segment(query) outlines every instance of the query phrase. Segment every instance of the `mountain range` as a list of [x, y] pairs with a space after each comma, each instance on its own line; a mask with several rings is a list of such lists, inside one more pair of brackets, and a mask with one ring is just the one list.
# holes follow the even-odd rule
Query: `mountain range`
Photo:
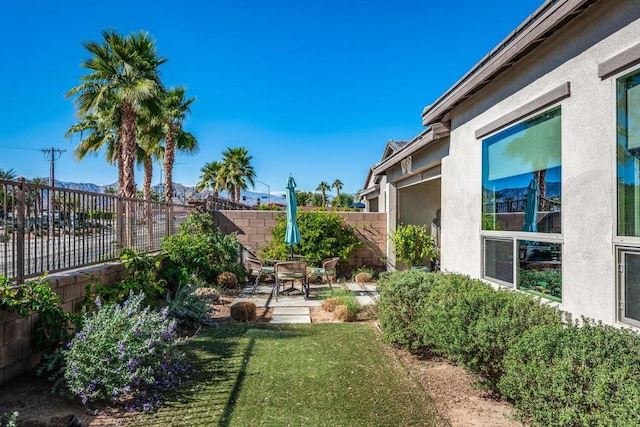
[[[249, 205], [257, 205], [259, 199], [262, 204], [266, 203], [270, 200], [271, 203], [285, 204], [285, 198], [283, 194], [279, 193], [265, 193], [243, 190], [241, 193], [242, 202]], [[117, 183], [105, 185], [99, 185], [91, 183], [83, 183], [67, 182], [55, 180], [55, 186], [61, 188], [96, 193], [104, 193], [111, 188], [117, 188]], [[214, 193], [210, 190], [206, 190], [202, 192], [197, 192], [193, 186], [186, 186], [179, 183], [173, 183], [173, 188], [177, 198], [183, 200], [191, 198], [202, 198]], [[151, 187], [157, 192], [162, 192], [164, 184], [158, 184]], [[229, 199], [229, 193], [224, 191], [219, 194], [219, 197]]]

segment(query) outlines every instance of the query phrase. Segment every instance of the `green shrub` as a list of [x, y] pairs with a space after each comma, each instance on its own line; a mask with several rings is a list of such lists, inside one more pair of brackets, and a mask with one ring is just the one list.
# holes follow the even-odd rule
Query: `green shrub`
[[[348, 225], [342, 216], [334, 212], [320, 211], [306, 211], [298, 210], [297, 215], [297, 223], [300, 231], [301, 242], [294, 246], [295, 252], [309, 259], [322, 260], [326, 258], [337, 256], [344, 260], [348, 259], [350, 253], [353, 249], [362, 245], [355, 233], [355, 228]], [[268, 241], [262, 251], [265, 258], [276, 259], [285, 259], [289, 256], [291, 249], [284, 241], [286, 230], [286, 215], [282, 214], [276, 218], [277, 223], [272, 229], [272, 239]]]
[[209, 310], [205, 301], [194, 293], [196, 287], [188, 285], [181, 285], [176, 291], [173, 296], [167, 295], [166, 299], [168, 304], [169, 314], [172, 318], [176, 319], [181, 326], [195, 327], [203, 323], [205, 317]]
[[86, 296], [84, 305], [86, 309], [91, 309], [96, 298], [105, 303], [121, 303], [132, 293], [141, 293], [145, 294], [147, 304], [155, 305], [167, 292], [166, 281], [159, 278], [159, 271], [165, 257], [164, 254], [151, 255], [143, 253], [138, 253], [130, 249], [123, 249], [120, 260], [125, 268], [124, 279], [112, 284], [91, 283], [86, 286]]
[[51, 352], [68, 342], [71, 336], [69, 332], [81, 326], [81, 317], [64, 311], [59, 297], [51, 287], [45, 276], [17, 286], [13, 286], [10, 280], [0, 274], [0, 310], [15, 311], [23, 318], [28, 318], [31, 313], [37, 313], [38, 317], [33, 329], [36, 346], [41, 350]]
[[427, 225], [401, 224], [397, 226], [396, 231], [391, 233], [389, 237], [393, 244], [396, 258], [408, 267], [421, 265], [424, 260], [427, 259], [432, 262], [436, 261], [440, 255], [434, 239], [430, 234]]
[[239, 255], [239, 244], [235, 235], [224, 235], [214, 226], [211, 216], [207, 214], [191, 214], [181, 225], [177, 235], [164, 237], [161, 248], [166, 252], [171, 261], [189, 273], [196, 274], [210, 283], [215, 283], [216, 278], [221, 272], [228, 271], [234, 273], [238, 279], [244, 279], [246, 275], [245, 268], [238, 263]]
[[499, 389], [504, 397], [512, 399], [522, 418], [534, 426], [630, 426], [640, 424], [640, 338], [634, 331], [606, 326], [588, 321], [582, 326], [572, 325], [564, 327], [557, 325], [542, 325], [525, 332], [506, 354], [504, 363], [505, 373], [499, 383]]
[[147, 409], [159, 402], [160, 397], [159, 393], [179, 386], [187, 368], [184, 359], [184, 355], [177, 350], [176, 321], [168, 319], [168, 308], [161, 312], [142, 307], [143, 295], [132, 295], [122, 305], [116, 304], [101, 305], [96, 301], [100, 308], [89, 318], [85, 318], [84, 326], [73, 338], [64, 352], [66, 362], [64, 376], [67, 386], [72, 393], [80, 397], [85, 405], [90, 401], [109, 400], [116, 402], [124, 401], [127, 405]]
[[495, 389], [496, 384], [503, 373], [503, 359], [506, 352], [521, 335], [524, 331], [538, 324], [561, 324], [561, 313], [552, 307], [543, 305], [529, 295], [510, 291], [495, 290], [484, 282], [460, 275], [448, 274], [433, 287], [424, 304], [428, 307], [421, 319], [424, 344], [436, 353], [441, 354], [481, 375], [485, 381], [485, 386]]
[[436, 273], [426, 273], [414, 270], [408, 270], [392, 273], [382, 273], [377, 283], [377, 289], [380, 295], [378, 304], [379, 308], [379, 317], [385, 341], [399, 344], [408, 350], [415, 350], [423, 346], [423, 340], [420, 320], [427, 310], [425, 303], [431, 289], [435, 284], [443, 279], [443, 275]]

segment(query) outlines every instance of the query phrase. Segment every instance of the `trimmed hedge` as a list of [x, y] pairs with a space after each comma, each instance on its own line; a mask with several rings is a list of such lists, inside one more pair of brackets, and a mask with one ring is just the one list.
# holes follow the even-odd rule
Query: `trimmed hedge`
[[561, 324], [562, 320], [561, 312], [554, 308], [542, 304], [529, 295], [513, 291], [497, 291], [482, 281], [458, 275], [447, 275], [447, 280], [442, 280], [429, 294], [425, 301], [428, 308], [421, 319], [424, 344], [436, 353], [441, 354], [479, 374], [485, 379], [485, 385], [495, 390], [497, 382], [503, 374], [503, 359], [506, 352], [525, 330], [540, 324]]
[[399, 344], [410, 350], [426, 347], [433, 352], [444, 356], [481, 375], [486, 386], [513, 402], [523, 420], [534, 425], [580, 426], [585, 425], [640, 425], [640, 337], [632, 330], [614, 328], [583, 319], [582, 324], [562, 324], [565, 314], [525, 293], [497, 290], [483, 282], [461, 275], [404, 271], [382, 274], [378, 286], [380, 293], [380, 321], [386, 341]]
[[437, 273], [428, 274], [422, 271], [414, 270], [406, 270], [401, 272], [387, 273], [381, 273], [377, 285], [377, 289], [380, 295], [379, 304], [379, 318], [385, 341], [398, 344], [409, 350], [415, 350], [423, 346], [422, 332], [420, 328], [420, 320], [426, 311], [425, 302], [430, 290], [445, 275]]
[[569, 326], [547, 325], [528, 330], [505, 355], [505, 374], [497, 385], [505, 398], [511, 399], [524, 420], [535, 426], [640, 426], [640, 339], [635, 331], [621, 329], [585, 321], [581, 327], [575, 324]]

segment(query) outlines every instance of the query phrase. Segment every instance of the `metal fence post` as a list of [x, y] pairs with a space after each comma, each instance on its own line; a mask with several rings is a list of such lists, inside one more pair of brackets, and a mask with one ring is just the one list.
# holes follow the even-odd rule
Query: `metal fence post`
[[25, 208], [24, 204], [25, 198], [25, 179], [22, 177], [18, 177], [18, 186], [15, 198], [16, 198], [16, 219], [16, 270], [16, 276], [18, 283], [23, 283], [25, 276], [25, 263], [28, 262], [25, 258]]

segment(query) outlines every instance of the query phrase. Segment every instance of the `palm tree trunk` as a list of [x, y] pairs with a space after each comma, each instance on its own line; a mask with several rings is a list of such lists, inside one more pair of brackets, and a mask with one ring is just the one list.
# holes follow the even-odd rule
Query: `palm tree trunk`
[[172, 128], [165, 134], [165, 158], [164, 162], [165, 176], [165, 202], [171, 202], [173, 197], [172, 180], [172, 170], [175, 159], [175, 148], [174, 133]]
[[133, 201], [136, 195], [136, 188], [134, 172], [135, 168], [136, 135], [135, 124], [136, 115], [132, 105], [125, 102], [122, 106], [122, 140], [121, 157], [119, 160], [119, 166], [122, 170], [123, 187], [121, 189], [121, 194], [127, 199], [125, 202], [123, 247], [133, 247], [135, 224], [135, 207]]
[[150, 156], [144, 159], [144, 172], [143, 193], [143, 197], [145, 201], [151, 200], [151, 188], [153, 173], [153, 160]]
[[546, 195], [546, 170], [541, 170], [536, 172], [535, 173], [535, 179], [537, 180], [539, 188], [539, 193], [542, 205], [543, 204], [545, 203]]
[[119, 160], [122, 168], [123, 186], [122, 193], [124, 197], [134, 199], [136, 194], [135, 171], [136, 132], [135, 125], [136, 114], [131, 104], [124, 102], [122, 108], [122, 132], [123, 136], [121, 156]]

